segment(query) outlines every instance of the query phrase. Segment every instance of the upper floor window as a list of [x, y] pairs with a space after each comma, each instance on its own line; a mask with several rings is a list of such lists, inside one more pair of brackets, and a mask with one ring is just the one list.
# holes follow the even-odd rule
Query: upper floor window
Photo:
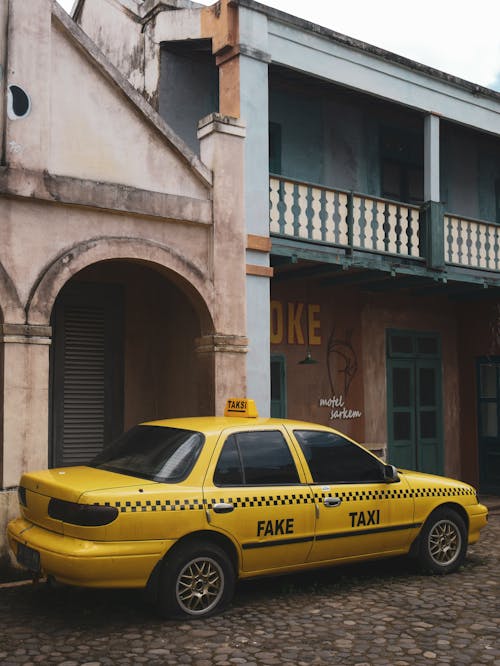
[[423, 183], [424, 179], [423, 166], [423, 137], [419, 134], [397, 128], [384, 128], [381, 132], [380, 146], [381, 162], [381, 195], [386, 198], [417, 204], [422, 203], [424, 198]]
[[229, 436], [224, 445], [214, 473], [214, 483], [219, 486], [248, 485], [272, 485], [295, 484], [300, 483], [296, 467], [285, 439], [280, 431], [248, 431]]

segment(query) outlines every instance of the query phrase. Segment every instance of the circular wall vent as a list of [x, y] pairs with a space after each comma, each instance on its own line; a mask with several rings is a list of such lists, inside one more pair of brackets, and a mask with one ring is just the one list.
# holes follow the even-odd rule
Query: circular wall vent
[[31, 101], [29, 95], [19, 86], [12, 84], [8, 86], [7, 115], [12, 120], [24, 118], [29, 115], [31, 108]]

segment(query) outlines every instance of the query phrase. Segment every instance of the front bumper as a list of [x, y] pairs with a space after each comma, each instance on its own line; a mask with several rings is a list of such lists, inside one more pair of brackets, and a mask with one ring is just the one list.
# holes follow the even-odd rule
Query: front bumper
[[488, 511], [487, 507], [481, 504], [474, 504], [466, 507], [469, 519], [469, 528], [468, 543], [472, 544], [477, 542], [479, 538], [480, 530], [486, 526], [488, 518]]
[[51, 575], [60, 583], [88, 587], [126, 587], [130, 588], [145, 587], [153, 569], [175, 542], [174, 540], [125, 541], [115, 542], [97, 542], [61, 535], [39, 527], [24, 519], [20, 518], [10, 522], [7, 531], [10, 546], [13, 552], [17, 556], [19, 544], [23, 544], [38, 552], [40, 556], [40, 575]]

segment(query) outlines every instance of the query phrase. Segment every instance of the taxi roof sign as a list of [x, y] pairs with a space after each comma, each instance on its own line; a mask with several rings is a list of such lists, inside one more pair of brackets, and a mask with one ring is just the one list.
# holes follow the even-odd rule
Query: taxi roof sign
[[230, 398], [226, 402], [224, 416], [233, 416], [254, 418], [258, 418], [258, 413], [257, 408], [253, 399]]

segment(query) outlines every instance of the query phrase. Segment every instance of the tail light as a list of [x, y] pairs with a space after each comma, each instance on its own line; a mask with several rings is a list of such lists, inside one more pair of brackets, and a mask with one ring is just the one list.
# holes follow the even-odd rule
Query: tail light
[[94, 504], [80, 504], [52, 498], [49, 502], [48, 509], [48, 513], [50, 517], [71, 524], [83, 526], [101, 526], [106, 525], [114, 521], [118, 515], [118, 509], [110, 506]]
[[27, 507], [26, 488], [19, 485], [18, 490], [18, 500], [20, 505], [26, 507]]

